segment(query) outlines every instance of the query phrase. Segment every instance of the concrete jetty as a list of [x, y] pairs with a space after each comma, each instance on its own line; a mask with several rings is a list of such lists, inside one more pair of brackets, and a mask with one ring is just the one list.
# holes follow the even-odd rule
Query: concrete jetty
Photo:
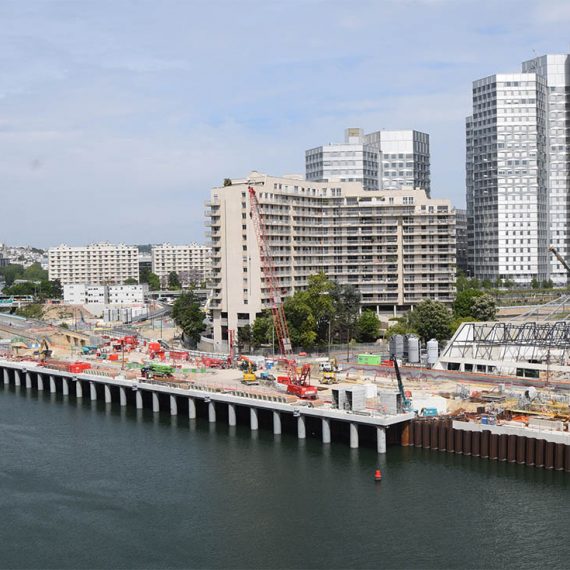
[[92, 401], [100, 400], [110, 405], [132, 406], [138, 409], [149, 408], [155, 413], [179, 414], [180, 410], [187, 410], [189, 420], [197, 419], [197, 402], [206, 408], [206, 420], [214, 424], [223, 415], [229, 425], [235, 425], [244, 408], [248, 414], [250, 430], [255, 431], [261, 428], [263, 415], [268, 414], [274, 435], [282, 434], [284, 422], [296, 424], [296, 434], [299, 439], [305, 439], [309, 434], [318, 433], [325, 445], [333, 443], [333, 433], [347, 429], [350, 448], [359, 448], [360, 434], [365, 431], [369, 438], [371, 433], [376, 439], [376, 448], [379, 454], [386, 453], [390, 430], [396, 434], [398, 443], [401, 426], [414, 418], [414, 412], [390, 415], [346, 411], [323, 406], [315, 406], [309, 401], [288, 402], [286, 397], [276, 395], [250, 395], [241, 390], [216, 390], [205, 385], [192, 384], [184, 385], [174, 382], [106, 376], [89, 373], [75, 373], [48, 368], [36, 362], [0, 360], [0, 377], [5, 385], [14, 385], [26, 390], [46, 390], [45, 379], [49, 379], [49, 391], [78, 399], [88, 397]]

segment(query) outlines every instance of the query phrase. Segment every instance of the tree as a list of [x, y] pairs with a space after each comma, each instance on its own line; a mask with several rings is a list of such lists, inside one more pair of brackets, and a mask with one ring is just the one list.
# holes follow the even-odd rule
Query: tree
[[359, 315], [361, 300], [361, 295], [357, 288], [352, 285], [342, 285], [335, 283], [331, 293], [334, 305], [335, 317], [333, 322], [334, 324], [335, 336], [338, 335], [340, 341], [348, 343], [354, 330]]
[[496, 314], [496, 304], [495, 299], [490, 295], [484, 294], [474, 299], [471, 311], [471, 313], [474, 318], [481, 321], [491, 321], [495, 320]]
[[360, 342], [373, 342], [377, 340], [380, 335], [380, 322], [374, 311], [369, 310], [364, 310], [360, 316], [356, 324], [357, 340]]
[[49, 281], [43, 281], [40, 283], [39, 290], [36, 285], [37, 295], [40, 300], [53, 299], [59, 299], [63, 298], [63, 288], [59, 279], [55, 280]]
[[34, 263], [24, 270], [22, 278], [32, 281], [48, 281], [48, 271], [42, 268], [38, 262]]
[[175, 271], [171, 271], [168, 275], [167, 281], [168, 285], [169, 290], [177, 290], [181, 289], [181, 283], [177, 273]]
[[491, 289], [493, 286], [493, 284], [491, 280], [489, 279], [484, 279], [481, 284], [481, 287], [485, 289]]
[[34, 304], [36, 303], [24, 306], [16, 310], [16, 314], [25, 318], [30, 319], [41, 319], [43, 315], [43, 308], [41, 304]]
[[411, 326], [417, 333], [424, 342], [434, 338], [440, 341], [448, 339], [451, 333], [451, 325], [452, 315], [449, 309], [443, 303], [429, 299], [420, 302], [408, 315], [408, 321]]
[[241, 352], [247, 352], [251, 351], [251, 349], [253, 338], [252, 326], [248, 324], [248, 325], [243, 326], [238, 329], [237, 341], [238, 351]]
[[34, 296], [39, 301], [44, 301], [48, 299], [61, 299], [63, 296], [63, 289], [59, 280], [50, 281], [46, 280], [38, 282], [26, 281], [26, 282], [14, 284], [4, 289], [4, 294], [11, 295], [27, 295]]
[[205, 330], [206, 326], [204, 323], [205, 316], [198, 301], [192, 292], [188, 292], [181, 295], [176, 301], [173, 306], [172, 312], [172, 316], [175, 322], [182, 330], [185, 337], [195, 346], [200, 339], [201, 333]]
[[7, 286], [11, 286], [15, 280], [21, 278], [24, 273], [24, 266], [17, 264], [10, 264], [0, 269], [0, 275], [4, 277], [4, 280]]
[[145, 266], [141, 268], [139, 273], [140, 283], [148, 283], [149, 276], [151, 275], [151, 270], [150, 268]]
[[266, 311], [259, 317], [257, 317], [252, 326], [252, 343], [255, 348], [259, 348], [260, 346], [269, 344], [272, 342], [273, 320], [270, 312]]
[[533, 277], [532, 281], [531, 282], [531, 288], [534, 289], [539, 289], [540, 287], [540, 283], [536, 277]]
[[467, 322], [472, 322], [477, 320], [470, 316], [468, 317], [458, 317], [453, 319], [451, 323], [450, 330], [451, 335], [455, 334], [455, 333], [462, 323]]
[[542, 282], [542, 288], [547, 289], [552, 289], [554, 286], [553, 280], [549, 279]]
[[473, 304], [478, 297], [485, 295], [482, 291], [474, 289], [467, 289], [458, 293], [453, 304], [453, 311], [456, 317], [468, 317], [473, 316], [472, 310]]
[[408, 322], [407, 317], [402, 317], [393, 324], [389, 326], [384, 335], [385, 339], [389, 339], [396, 334], [405, 335], [413, 333], [417, 334], [417, 332]]
[[124, 285], [137, 285], [138, 283], [138, 281], [134, 278], [130, 277], [132, 278], [129, 278], [124, 281]]
[[312, 311], [311, 307], [307, 301], [307, 294], [300, 293], [286, 299], [284, 307], [289, 329], [289, 333], [292, 345], [309, 349], [315, 345], [317, 338], [316, 327], [317, 323]]
[[474, 278], [468, 278], [463, 271], [459, 270], [458, 269], [456, 279], [456, 287], [457, 293], [469, 289], [480, 289], [480, 284], [478, 280]]
[[156, 291], [160, 290], [160, 279], [157, 274], [150, 272], [147, 278], [147, 282], [150, 290], [152, 291]]

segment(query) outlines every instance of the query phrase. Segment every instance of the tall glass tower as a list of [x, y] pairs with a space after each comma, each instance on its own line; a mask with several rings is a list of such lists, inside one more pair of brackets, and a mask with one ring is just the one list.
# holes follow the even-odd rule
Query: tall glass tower
[[567, 143], [569, 114], [569, 55], [548, 55], [523, 63], [522, 73], [493, 75], [473, 82], [473, 113], [466, 121], [466, 181], [468, 220], [469, 261], [475, 276], [481, 279], [507, 279], [525, 285], [534, 279], [543, 280], [550, 278], [558, 282], [566, 282], [565, 271], [549, 256], [548, 247], [551, 242], [565, 256], [568, 252], [568, 212], [570, 208], [570, 188], [568, 172], [569, 153]]
[[[549, 220], [549, 243], [555, 246], [564, 258], [568, 260], [570, 253], [570, 234], [568, 226], [570, 219], [570, 93], [570, 55], [545, 55], [522, 63], [523, 73], [535, 73], [546, 80], [547, 90], [547, 133]], [[556, 283], [568, 283], [568, 276], [566, 271], [554, 256], [550, 256], [550, 278]]]

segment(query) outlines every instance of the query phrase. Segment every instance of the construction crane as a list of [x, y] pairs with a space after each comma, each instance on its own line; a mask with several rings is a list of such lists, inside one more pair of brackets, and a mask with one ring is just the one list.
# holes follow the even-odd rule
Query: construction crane
[[558, 251], [556, 247], [552, 245], [550, 247], [549, 245], [549, 250], [557, 259], [560, 263], [565, 269], [570, 276], [570, 267], [566, 261]]
[[258, 242], [262, 272], [270, 295], [271, 307], [275, 332], [279, 342], [280, 354], [285, 357], [292, 353], [292, 348], [281, 294], [277, 282], [276, 272], [267, 235], [266, 226], [261, 213], [258, 199], [255, 191], [253, 187], [249, 185], [248, 190], [250, 201], [250, 213], [254, 226]]
[[233, 366], [233, 362], [235, 357], [235, 340], [234, 336], [235, 331], [233, 329], [229, 329], [228, 331], [229, 349], [228, 361], [227, 362], [229, 367]]
[[402, 401], [402, 408], [404, 412], [410, 411], [412, 408], [412, 403], [410, 399], [406, 395], [400, 371], [399, 366], [396, 355], [392, 355], [392, 360], [394, 364], [394, 367], [398, 384], [398, 386]]

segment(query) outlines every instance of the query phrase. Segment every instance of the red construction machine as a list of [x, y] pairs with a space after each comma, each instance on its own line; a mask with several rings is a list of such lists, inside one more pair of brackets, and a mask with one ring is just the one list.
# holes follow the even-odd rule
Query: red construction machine
[[311, 364], [304, 364], [299, 373], [296, 367], [294, 364], [290, 366], [287, 376], [277, 376], [277, 383], [286, 388], [287, 393], [303, 399], [316, 399], [318, 395], [317, 387], [310, 384], [310, 378]]

